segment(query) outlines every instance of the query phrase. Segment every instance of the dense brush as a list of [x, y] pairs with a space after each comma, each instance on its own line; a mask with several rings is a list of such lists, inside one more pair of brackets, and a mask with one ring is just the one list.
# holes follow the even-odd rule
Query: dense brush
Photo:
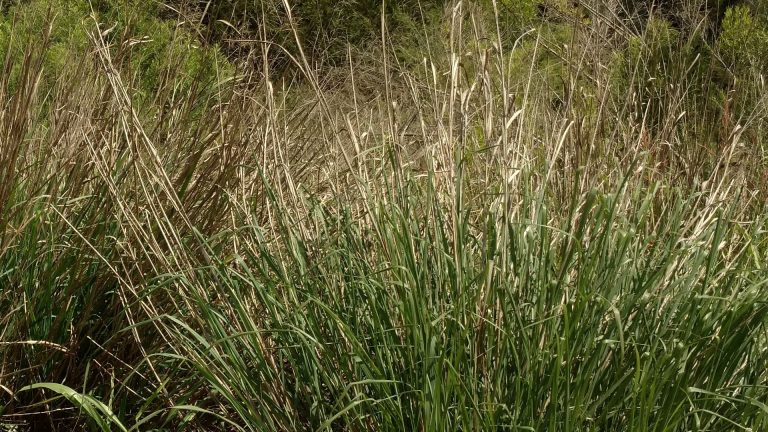
[[[530, 31], [511, 43], [502, 42], [498, 11], [488, 17], [459, 2], [446, 12], [447, 34], [415, 65], [399, 64], [382, 19], [380, 43], [368, 53], [348, 52], [349, 66], [332, 70], [340, 80], [330, 87], [304, 52], [293, 16], [287, 14], [296, 50], [285, 54], [297, 74], [269, 75], [271, 44], [252, 39], [248, 61], [264, 64], [260, 73], [212, 54], [214, 72], [198, 85], [171, 56], [150, 97], [140, 91], [143, 71], [129, 61], [140, 41], [127, 30], [117, 36], [96, 19], [87, 20], [89, 55], [71, 62], [52, 84], [44, 76], [51, 28], [28, 40], [11, 41], [23, 57], [6, 56], [0, 83], [0, 415], [0, 430], [308, 430], [755, 431], [768, 429], [768, 268], [768, 239], [762, 183], [750, 180], [750, 172], [766, 168], [757, 147], [744, 150], [745, 136], [760, 140], [761, 100], [748, 123], [712, 136], [681, 101], [692, 101], [691, 64], [666, 64], [682, 85], [669, 96], [632, 90], [649, 80], [644, 56], [623, 58], [629, 82], [617, 89], [609, 72], [581, 60], [595, 48], [598, 26], [573, 31], [571, 52], [548, 46], [546, 31]], [[563, 54], [569, 79], [555, 104], [546, 80], [554, 54]]]

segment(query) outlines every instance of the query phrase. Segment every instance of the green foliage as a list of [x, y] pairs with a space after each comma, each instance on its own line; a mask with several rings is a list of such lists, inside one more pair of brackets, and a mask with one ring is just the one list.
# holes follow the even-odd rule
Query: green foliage
[[[536, 15], [538, 2], [537, 0], [501, 0], [496, 2], [499, 9], [499, 24], [502, 31], [503, 39], [511, 43], [533, 23]], [[491, 1], [483, 0], [488, 4], [487, 9], [490, 5]]]
[[[613, 63], [612, 84], [616, 89], [614, 104], [620, 109], [635, 113], [637, 123], [642, 124], [651, 137], [667, 139], [674, 135], [698, 140], [706, 148], [721, 146], [729, 142], [734, 127], [747, 121], [761, 122], [760, 108], [764, 101], [764, 91], [759, 77], [767, 68], [768, 29], [760, 8], [745, 4], [725, 9], [720, 23], [702, 23], [701, 28], [689, 28], [668, 20], [661, 13], [651, 14], [645, 22], [642, 33], [628, 38], [625, 50], [616, 55]], [[701, 158], [699, 151], [681, 157], [689, 162]], [[682, 115], [696, 120], [689, 122], [679, 122]], [[710, 25], [720, 29], [713, 34], [706, 30]], [[710, 11], [710, 18], [718, 17], [715, 11]], [[672, 149], [673, 154], [682, 155], [678, 149]]]
[[749, 8], [745, 6], [736, 6], [727, 10], [721, 25], [721, 32], [718, 39], [718, 47], [721, 54], [728, 65], [734, 72], [739, 73], [752, 68], [762, 71], [768, 69], [768, 25], [753, 16]]
[[321, 55], [324, 51], [329, 53], [330, 60], [334, 60], [345, 54], [347, 44], [358, 45], [364, 41], [372, 40], [380, 31], [379, 18], [382, 12], [380, 3], [374, 0], [301, 0], [289, 3], [293, 4], [293, 12], [297, 18], [302, 39], [307, 46], [311, 48], [316, 55]]
[[97, 28], [101, 31], [111, 30], [104, 35], [114, 50], [113, 56], [119, 59], [129, 58], [128, 62], [121, 65], [127, 77], [135, 78], [139, 100], [153, 97], [160, 89], [163, 77], [169, 68], [181, 69], [183, 78], [175, 82], [177, 92], [188, 92], [197, 85], [213, 89], [215, 83], [233, 75], [234, 69], [223, 56], [217, 46], [203, 47], [192, 34], [177, 26], [175, 22], [158, 18], [156, 5], [110, 0], [95, 1], [93, 11], [87, 2], [79, 0], [64, 0], [55, 4], [48, 0], [33, 0], [14, 4], [0, 19], [0, 47], [3, 53], [9, 49], [14, 67], [11, 80], [11, 91], [18, 85], [19, 73], [25, 48], [32, 42], [36, 44], [43, 42], [41, 30], [52, 28], [46, 49], [43, 80], [41, 84], [42, 95], [51, 90], [55, 81], [70, 69], [78, 67], [79, 63], [91, 46], [89, 33], [94, 33]]
[[141, 99], [153, 98], [162, 87], [169, 84], [164, 80], [170, 71], [174, 71], [175, 80], [171, 91], [175, 93], [188, 93], [194, 89], [203, 91], [203, 97], [209, 97], [214, 94], [218, 83], [234, 76], [234, 68], [227, 60], [216, 45], [205, 46], [192, 34], [179, 29], [171, 21], [161, 21], [145, 15], [133, 20], [133, 24], [130, 30], [137, 45], [127, 56], [130, 60], [128, 70], [134, 74]]
[[649, 20], [644, 34], [631, 37], [628, 41], [625, 51], [618, 53], [614, 61], [614, 74], [612, 80], [618, 90], [615, 94], [617, 98], [616, 102], [620, 107], [628, 100], [634, 104], [632, 111], [639, 114], [648, 111], [646, 122], [650, 130], [658, 130], [667, 115], [665, 109], [669, 106], [668, 99], [671, 95], [670, 89], [684, 84], [682, 79], [686, 78], [682, 72], [696, 54], [690, 48], [680, 37], [680, 33], [671, 26], [669, 22], [657, 15]]
[[[69, 67], [73, 66], [73, 59], [78, 59], [87, 47], [87, 36], [82, 23], [87, 19], [87, 12], [81, 1], [65, 0], [55, 8], [47, 1], [37, 0], [13, 5], [4, 15], [0, 16], [0, 53], [8, 53], [14, 66], [9, 80], [11, 92], [19, 83], [19, 73], [26, 48], [33, 40], [37, 46], [42, 42], [48, 28], [51, 31], [45, 56], [45, 72], [41, 85], [44, 91], [51, 89], [54, 80]], [[55, 19], [56, 25], [50, 25]]]
[[236, 43], [229, 43], [224, 41], [246, 37], [260, 39], [264, 38], [278, 45], [270, 49], [270, 60], [273, 71], [281, 72], [292, 66], [283, 49], [297, 57], [296, 35], [301, 42], [303, 50], [313, 64], [336, 66], [343, 64], [347, 60], [347, 47], [364, 50], [381, 35], [381, 18], [383, 13], [391, 38], [413, 41], [423, 37], [422, 24], [441, 12], [449, 2], [442, 0], [419, 1], [415, 0], [393, 1], [382, 2], [378, 0], [299, 0], [287, 2], [291, 9], [292, 23], [282, 1], [225, 0], [209, 3], [205, 3], [183, 0], [174, 0], [172, 4], [189, 7], [197, 12], [206, 26], [203, 32], [206, 40], [227, 47], [231, 53], [238, 53], [242, 47]]

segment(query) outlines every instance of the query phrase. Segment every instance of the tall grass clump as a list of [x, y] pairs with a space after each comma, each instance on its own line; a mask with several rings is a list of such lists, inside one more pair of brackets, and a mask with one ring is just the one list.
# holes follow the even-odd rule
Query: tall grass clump
[[[657, 28], [633, 35], [595, 7], [549, 4], [546, 27], [524, 29], [538, 19], [532, 2], [519, 32], [506, 28], [508, 1], [480, 6], [455, 2], [441, 11], [439, 24], [424, 25], [424, 52], [399, 46], [386, 14], [377, 25], [378, 46], [346, 47], [345, 64], [328, 66], [306, 50], [298, 9], [283, 1], [285, 46], [244, 33], [236, 42], [248, 55], [226, 59], [218, 46], [195, 45], [202, 28], [180, 16], [178, 25], [150, 15], [101, 15], [93, 8], [78, 20], [87, 48], [75, 65], [57, 71], [44, 87], [49, 49], [57, 43], [55, 14], [46, 17], [43, 34], [9, 42], [20, 48], [5, 55], [0, 77], [0, 394], [0, 430], [192, 430], [196, 431], [411, 430], [685, 431], [762, 430], [768, 428], [768, 308], [766, 297], [768, 245], [764, 182], [753, 177], [767, 168], [748, 140], [757, 139], [764, 113], [757, 95], [748, 122], [732, 117], [715, 136], [700, 119], [723, 110], [702, 94], [720, 84], [695, 55], [678, 61], [666, 55], [679, 41], [675, 32]], [[292, 73], [271, 73], [275, 49], [288, 59]], [[665, 65], [675, 98], [660, 91], [654, 78]], [[146, 28], [157, 29], [161, 43], [142, 50]]]

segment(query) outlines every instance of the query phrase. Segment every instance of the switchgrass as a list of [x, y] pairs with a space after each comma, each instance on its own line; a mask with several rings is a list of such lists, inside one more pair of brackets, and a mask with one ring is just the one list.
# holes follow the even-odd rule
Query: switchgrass
[[[377, 70], [364, 69], [384, 86], [378, 95], [359, 90], [365, 55], [350, 52], [350, 69], [330, 92], [302, 51], [290, 53], [301, 79], [281, 80], [225, 65], [214, 87], [177, 92], [172, 67], [151, 101], [137, 102], [132, 89], [142, 73], [115, 62], [135, 45], [105, 40], [104, 26], [90, 22], [91, 53], [71, 67], [49, 94], [38, 93], [46, 36], [28, 43], [18, 86], [0, 85], [0, 320], [0, 424], [40, 430], [424, 430], [679, 431], [762, 430], [768, 427], [767, 237], [759, 184], [746, 182], [747, 169], [734, 161], [744, 132], [738, 128], [684, 173], [693, 181], [680, 181], [673, 155], [697, 150], [680, 105], [668, 106], [664, 134], [649, 134], [642, 102], [625, 96], [625, 106], [611, 106], [621, 95], [598, 69], [572, 70], [572, 84], [589, 83], [583, 93], [564, 94], [565, 108], [555, 108], [537, 58], [550, 44], [536, 30], [522, 36], [507, 53], [500, 36], [484, 37], [481, 18], [457, 2], [447, 13], [450, 33], [417, 68], [400, 67], [392, 54], [384, 21]], [[266, 64], [272, 45], [253, 40], [253, 56]], [[569, 57], [581, 59], [595, 44], [586, 36]], [[513, 62], [521, 56], [532, 61], [523, 68]]]

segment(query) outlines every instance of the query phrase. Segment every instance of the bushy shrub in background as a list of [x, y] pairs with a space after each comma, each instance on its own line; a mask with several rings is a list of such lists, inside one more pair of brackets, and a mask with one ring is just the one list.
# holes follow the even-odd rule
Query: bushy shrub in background
[[[499, 12], [499, 24], [503, 38], [510, 46], [521, 33], [528, 29], [527, 27], [533, 24], [538, 10], [538, 4], [543, 3], [536, 0], [500, 0], [496, 1]], [[490, 9], [492, 2], [491, 0], [484, 0], [485, 7]]]
[[737, 73], [743, 72], [750, 68], [754, 68], [758, 70], [764, 70], [768, 65], [768, 27], [765, 22], [754, 16], [749, 8], [745, 6], [737, 6], [726, 11], [721, 26], [721, 32], [718, 39], [718, 48], [727, 66]]
[[[43, 89], [48, 88], [59, 74], [64, 71], [68, 64], [75, 62], [87, 48], [88, 43], [85, 28], [82, 24], [89, 14], [87, 4], [79, 1], [65, 0], [55, 5], [45, 1], [38, 0], [10, 5], [4, 15], [0, 17], [0, 53], [10, 56], [13, 67], [9, 81], [12, 91], [18, 84], [18, 75], [21, 65], [20, 59], [24, 58], [25, 50], [30, 40], [37, 39], [39, 44], [46, 30], [50, 28], [49, 45], [45, 55], [45, 77], [41, 84]], [[52, 20], [56, 20], [56, 26], [51, 25]]]
[[753, 159], [758, 160], [765, 157], [766, 148], [761, 137], [766, 129], [765, 109], [768, 102], [766, 98], [765, 77], [768, 72], [768, 4], [763, 1], [755, 1], [745, 5], [736, 6], [725, 11], [716, 47], [722, 61], [730, 98], [726, 102], [728, 107], [723, 113], [723, 120], [731, 126], [751, 124], [745, 138]]
[[21, 61], [30, 40], [36, 40], [39, 44], [46, 28], [51, 29], [45, 56], [44, 74], [41, 86], [43, 96], [49, 90], [58, 77], [82, 61], [86, 52], [91, 49], [89, 32], [94, 32], [97, 24], [113, 50], [115, 61], [138, 91], [134, 96], [141, 100], [153, 97], [163, 83], [164, 70], [170, 67], [182, 69], [184, 80], [178, 80], [174, 83], [175, 91], [188, 92], [196, 85], [212, 88], [211, 82], [218, 80], [217, 75], [230, 76], [234, 70], [222, 55], [217, 46], [202, 46], [188, 28], [178, 26], [175, 20], [162, 20], [158, 4], [151, 2], [143, 3], [125, 2], [118, 0], [102, 0], [90, 3], [80, 0], [64, 0], [53, 2], [49, 0], [34, 0], [25, 2], [14, 2], [0, 19], [0, 52], [8, 52], [12, 59], [13, 68], [10, 79], [11, 91], [17, 84]]
[[[201, 24], [200, 34], [207, 43], [219, 44], [228, 52], [236, 56], [248, 52], [255, 45], [246, 41], [270, 40], [269, 56], [272, 72], [280, 73], [290, 67], [290, 61], [285, 51], [297, 56], [296, 36], [302, 43], [302, 49], [312, 63], [318, 67], [343, 65], [346, 60], [348, 46], [364, 49], [368, 43], [375, 41], [381, 33], [381, 15], [383, 11], [390, 35], [403, 35], [409, 33], [409, 29], [420, 28], [425, 19], [444, 9], [449, 2], [445, 0], [405, 0], [384, 2], [384, 9], [380, 0], [299, 0], [287, 1], [293, 22], [291, 24], [285, 2], [278, 0], [224, 0], [213, 2], [200, 2], [192, 0], [170, 0], [170, 4]], [[424, 36], [417, 31], [408, 37], [410, 43]], [[252, 63], [251, 67], [261, 67], [260, 61]]]
[[702, 152], [715, 152], [731, 140], [734, 129], [739, 125], [761, 122], [760, 106], [764, 98], [760, 87], [760, 74], [765, 74], [768, 51], [768, 31], [761, 2], [728, 6], [731, 2], [721, 2], [716, 5], [702, 3], [691, 8], [701, 12], [698, 19], [687, 24], [677, 19], [669, 20], [674, 12], [662, 3], [643, 20], [638, 33], [619, 43], [620, 49], [614, 55], [613, 84], [619, 91], [615, 92], [617, 106], [625, 107], [627, 103], [635, 105], [630, 111], [642, 117], [637, 119], [638, 125], [642, 122], [649, 135], [667, 140], [674, 134], [683, 137], [685, 142], [698, 141], [699, 150], [686, 154], [670, 144], [669, 150], [686, 165], [695, 164]]
[[[615, 60], [616, 73], [614, 77], [615, 84], [620, 91], [616, 91], [617, 104], [621, 106], [625, 100], [635, 105], [631, 112], [638, 114], [645, 113], [645, 123], [652, 132], [660, 128], [667, 114], [664, 110], [670, 106], [668, 102], [674, 87], [682, 84], [681, 79], [686, 77], [682, 73], [686, 66], [696, 55], [680, 36], [680, 32], [673, 27], [669, 21], [659, 16], [653, 16], [648, 20], [643, 34], [630, 37], [624, 50], [617, 52]], [[639, 118], [635, 121], [639, 123], [644, 120]]]

